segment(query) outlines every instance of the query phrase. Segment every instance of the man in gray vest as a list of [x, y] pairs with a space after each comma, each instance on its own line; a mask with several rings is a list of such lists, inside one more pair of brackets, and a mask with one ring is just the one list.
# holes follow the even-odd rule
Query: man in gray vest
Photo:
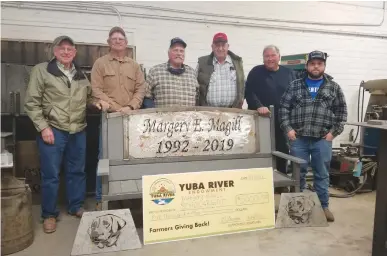
[[218, 33], [213, 37], [212, 52], [210, 55], [200, 57], [198, 60], [198, 64], [196, 70], [198, 81], [200, 86], [199, 89], [200, 92], [199, 101], [200, 106], [235, 108], [242, 108], [244, 97], [245, 78], [243, 68], [242, 58], [229, 51], [229, 47], [227, 35], [223, 33]]

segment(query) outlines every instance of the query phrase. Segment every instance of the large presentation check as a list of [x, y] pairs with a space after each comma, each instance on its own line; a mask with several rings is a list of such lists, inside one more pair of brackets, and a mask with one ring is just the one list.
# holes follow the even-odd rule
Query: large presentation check
[[248, 169], [175, 174], [143, 176], [143, 214], [144, 244], [148, 244], [215, 235], [271, 228], [275, 228], [275, 212], [273, 178], [273, 168], [257, 168], [255, 169]]

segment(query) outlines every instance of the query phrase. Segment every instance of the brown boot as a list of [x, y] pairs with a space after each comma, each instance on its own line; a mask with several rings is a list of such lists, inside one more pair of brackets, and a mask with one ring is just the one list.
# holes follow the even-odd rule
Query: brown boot
[[327, 208], [325, 208], [324, 211], [324, 213], [328, 222], [334, 222], [334, 217], [331, 211]]
[[70, 213], [70, 215], [80, 218], [82, 218], [84, 211], [84, 210], [85, 209], [81, 208], [75, 213]]
[[102, 211], [102, 202], [97, 202], [95, 207], [95, 211]]
[[52, 233], [56, 231], [56, 219], [52, 217], [45, 219], [43, 223], [43, 228], [45, 233]]

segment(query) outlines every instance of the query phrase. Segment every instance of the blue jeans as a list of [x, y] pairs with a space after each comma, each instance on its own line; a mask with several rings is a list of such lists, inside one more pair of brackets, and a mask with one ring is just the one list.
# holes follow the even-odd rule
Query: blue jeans
[[56, 204], [57, 200], [59, 185], [59, 176], [63, 160], [66, 184], [66, 194], [68, 205], [67, 211], [71, 214], [75, 213], [83, 206], [86, 190], [85, 162], [86, 156], [86, 133], [83, 131], [73, 134], [51, 127], [54, 137], [54, 144], [50, 145], [45, 143], [40, 135], [36, 136], [40, 155], [41, 173], [41, 184], [42, 202], [41, 206], [42, 214], [42, 218], [56, 217], [60, 214]]
[[322, 206], [322, 208], [328, 208], [329, 204], [329, 193], [328, 189], [329, 185], [329, 173], [330, 165], [332, 154], [332, 142], [324, 139], [307, 137], [297, 137], [295, 141], [290, 141], [290, 154], [296, 157], [306, 160], [307, 164], [302, 164], [300, 172], [300, 188], [302, 192], [305, 189], [306, 183], [305, 179], [307, 174], [308, 163], [311, 162], [311, 166], [313, 170], [314, 180], [314, 187], [319, 198]]
[[[96, 174], [96, 197], [95, 197], [97, 202], [101, 202], [102, 198], [102, 178]], [[102, 123], [99, 127], [99, 150], [98, 159], [101, 159], [102, 157]], [[97, 167], [96, 172], [98, 169], [98, 164]]]

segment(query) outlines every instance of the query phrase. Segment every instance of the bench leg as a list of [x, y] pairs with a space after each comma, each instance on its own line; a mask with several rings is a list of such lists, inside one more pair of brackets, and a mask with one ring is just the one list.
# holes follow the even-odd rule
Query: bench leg
[[296, 193], [300, 192], [300, 165], [294, 162], [292, 162], [292, 180], [293, 178], [296, 182], [296, 185], [293, 187], [292, 192], [296, 192]]
[[[108, 195], [109, 193], [109, 180], [108, 176], [102, 176], [102, 195]], [[102, 200], [102, 210], [108, 210], [108, 202], [110, 202], [103, 199]]]
[[108, 210], [108, 202], [110, 201], [102, 201], [102, 209], [103, 211]]

